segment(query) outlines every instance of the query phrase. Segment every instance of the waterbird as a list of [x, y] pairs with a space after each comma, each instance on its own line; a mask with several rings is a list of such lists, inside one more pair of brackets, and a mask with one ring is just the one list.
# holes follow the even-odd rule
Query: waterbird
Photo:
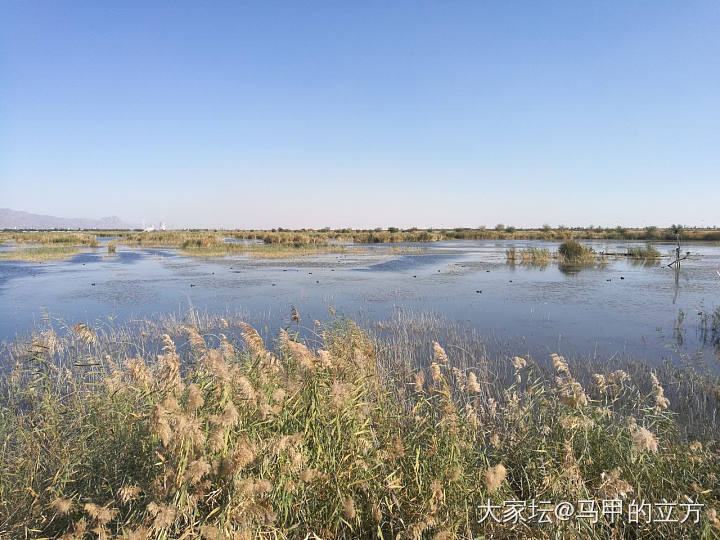
[[476, 290], [476, 293], [482, 293], [482, 290]]
[[90, 286], [94, 286], [97, 284], [94, 282], [90, 284], [92, 285]]
[[622, 280], [626, 279], [622, 276], [619, 278]]
[[194, 287], [195, 285], [194, 284], [190, 284], [190, 287]]

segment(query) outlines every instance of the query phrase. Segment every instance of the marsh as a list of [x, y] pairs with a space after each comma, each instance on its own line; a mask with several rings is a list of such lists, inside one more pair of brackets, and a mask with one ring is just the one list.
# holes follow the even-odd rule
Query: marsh
[[[523, 240], [464, 240], [421, 243], [339, 245], [337, 251], [308, 253], [295, 257], [254, 257], [242, 254], [213, 257], [187, 257], [181, 248], [152, 248], [124, 245], [113, 238], [101, 239], [98, 247], [86, 246], [67, 259], [39, 262], [0, 260], [0, 338], [7, 340], [44, 326], [43, 318], [97, 324], [172, 313], [181, 317], [193, 310], [212, 314], [241, 313], [249, 322], [274, 328], [285, 322], [290, 304], [298, 307], [308, 319], [326, 319], [328, 305], [342, 314], [374, 326], [404, 313], [432, 313], [483, 334], [490, 344], [511, 343], [517, 353], [545, 355], [550, 351], [583, 356], [623, 355], [653, 362], [702, 362], [717, 370], [717, 340], [713, 339], [712, 317], [720, 303], [720, 285], [715, 271], [720, 265], [720, 246], [708, 243], [686, 244], [691, 254], [677, 273], [666, 267], [673, 244], [655, 243], [664, 259], [639, 262], [629, 258], [606, 257], [593, 264], [565, 266], [544, 258], [540, 265], [508, 261], [507, 250], [557, 252], [559, 242]], [[591, 240], [582, 243], [598, 253], [622, 253], [645, 243], [623, 241]], [[16, 248], [11, 245], [0, 248], [6, 253]], [[109, 252], [107, 244], [114, 245], [116, 252]]]

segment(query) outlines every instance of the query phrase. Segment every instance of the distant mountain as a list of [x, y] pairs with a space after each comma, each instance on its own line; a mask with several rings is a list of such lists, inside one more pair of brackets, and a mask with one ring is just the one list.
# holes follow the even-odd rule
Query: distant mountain
[[0, 229], [12, 229], [16, 228], [21, 229], [129, 229], [133, 227], [115, 216], [105, 217], [98, 219], [76, 218], [65, 218], [46, 215], [39, 215], [21, 211], [17, 211], [5, 208], [0, 208]]

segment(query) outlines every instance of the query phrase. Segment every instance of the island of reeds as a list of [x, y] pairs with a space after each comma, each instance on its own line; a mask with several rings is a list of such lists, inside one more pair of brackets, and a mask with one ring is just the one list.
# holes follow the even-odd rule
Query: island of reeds
[[[138, 322], [132, 326], [112, 328], [78, 324], [66, 329], [49, 327], [3, 347], [0, 386], [0, 537], [7, 538], [375, 538], [716, 538], [720, 530], [720, 420], [720, 383], [717, 377], [674, 366], [650, 369], [646, 364], [580, 363], [554, 354], [545, 359], [509, 354], [490, 358], [463, 335], [428, 327], [437, 337], [420, 333], [402, 323], [377, 334], [338, 317], [315, 325], [308, 341], [299, 338], [301, 316], [294, 308], [288, 324], [271, 339], [240, 320], [214, 317]], [[596, 523], [552, 518], [551, 523], [480, 521], [479, 505], [532, 500], [556, 501], [666, 501], [701, 504], [698, 521], [639, 523], [601, 517]]]
[[654, 227], [639, 229], [621, 227], [609, 228], [596, 227], [578, 228], [544, 226], [539, 229], [521, 229], [500, 224], [493, 228], [418, 229], [380, 228], [370, 230], [350, 229], [302, 229], [293, 231], [281, 228], [268, 230], [182, 230], [160, 231], [10, 231], [0, 232], [0, 242], [12, 248], [0, 253], [0, 260], [22, 260], [38, 262], [72, 257], [84, 248], [97, 248], [103, 239], [112, 239], [107, 246], [107, 253], [114, 253], [118, 246], [129, 248], [175, 248], [183, 255], [201, 257], [220, 257], [230, 255], [246, 255], [250, 257], [283, 258], [325, 253], [348, 252], [355, 245], [433, 242], [452, 240], [542, 240], [563, 242], [576, 251], [564, 253], [560, 249], [558, 258], [544, 248], [528, 248], [518, 255], [514, 250], [508, 256], [509, 260], [535, 264], [544, 264], [554, 257], [569, 264], [586, 263], [595, 257], [579, 241], [584, 240], [646, 240], [646, 247], [630, 247], [626, 253], [616, 255], [645, 260], [657, 259], [661, 255], [650, 244], [655, 241], [675, 241], [681, 232], [684, 242], [720, 242], [720, 231], [716, 229], [683, 228], [676, 225], [665, 229]]

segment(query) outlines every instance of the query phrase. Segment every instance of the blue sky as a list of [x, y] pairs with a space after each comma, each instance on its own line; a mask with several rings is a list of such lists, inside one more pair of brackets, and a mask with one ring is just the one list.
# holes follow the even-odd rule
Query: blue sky
[[493, 226], [497, 222], [516, 225], [665, 225], [673, 222], [720, 226], [720, 2], [643, 1], [533, 2], [512, 1], [214, 2], [44, 2], [0, 0], [0, 207], [71, 217], [118, 215], [131, 223], [164, 221], [176, 226], [239, 227]]

